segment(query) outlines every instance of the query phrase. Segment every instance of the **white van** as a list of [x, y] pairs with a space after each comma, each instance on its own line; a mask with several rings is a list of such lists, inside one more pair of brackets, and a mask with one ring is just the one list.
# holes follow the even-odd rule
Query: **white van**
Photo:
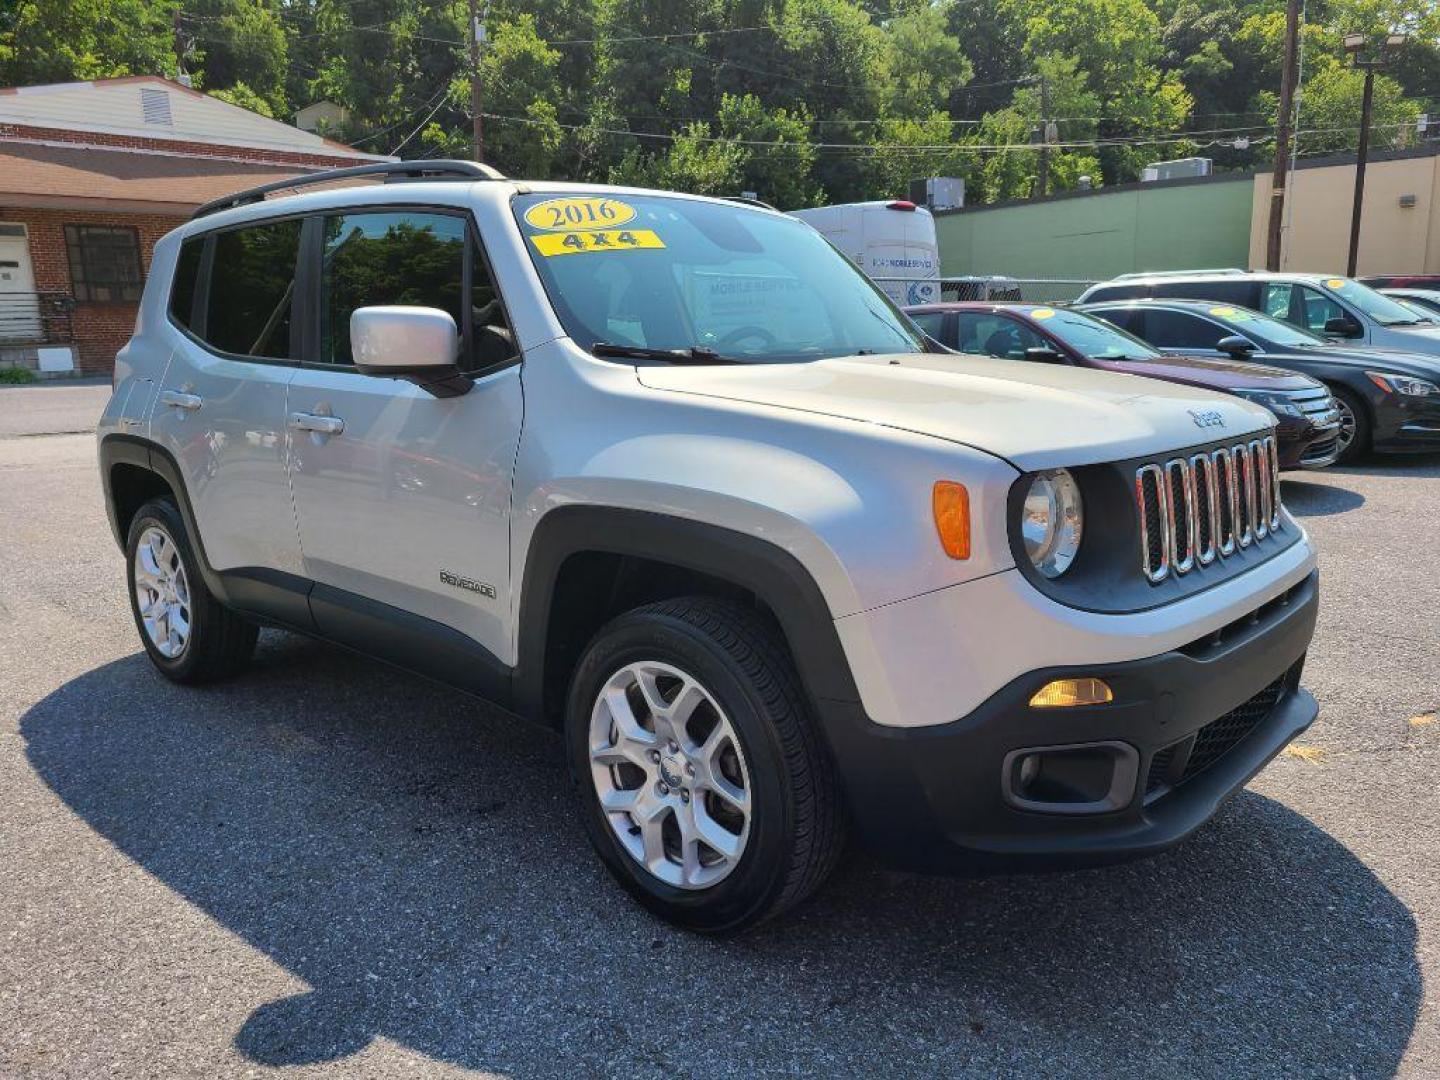
[[794, 211], [792, 215], [810, 224], [869, 276], [898, 306], [934, 303], [941, 299], [938, 244], [934, 220], [930, 211], [907, 200], [852, 203]]

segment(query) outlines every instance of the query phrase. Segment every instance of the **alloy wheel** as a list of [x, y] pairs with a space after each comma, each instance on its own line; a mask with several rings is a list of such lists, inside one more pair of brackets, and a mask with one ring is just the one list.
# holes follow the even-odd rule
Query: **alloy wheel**
[[1338, 435], [1338, 453], [1343, 457], [1356, 436], [1357, 420], [1354, 411], [1344, 399], [1337, 396], [1335, 400], [1340, 416], [1340, 429]]
[[134, 556], [134, 586], [138, 611], [147, 636], [157, 651], [168, 659], [177, 659], [185, 650], [191, 637], [191, 612], [189, 588], [184, 566], [173, 538], [159, 525], [150, 525], [141, 533]]
[[604, 816], [625, 852], [656, 879], [675, 887], [697, 891], [717, 884], [736, 868], [747, 846], [752, 814], [752, 788], [743, 750], [732, 724], [709, 691], [693, 677], [668, 664], [647, 661], [629, 664], [613, 674], [600, 689], [591, 711], [588, 745], [591, 776]]

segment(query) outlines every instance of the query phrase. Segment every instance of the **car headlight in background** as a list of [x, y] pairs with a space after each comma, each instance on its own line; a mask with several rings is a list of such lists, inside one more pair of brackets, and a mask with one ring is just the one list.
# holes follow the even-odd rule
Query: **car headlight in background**
[[1435, 383], [1404, 375], [1366, 371], [1368, 378], [1386, 393], [1398, 393], [1410, 396], [1426, 396], [1440, 393], [1440, 388]]
[[1027, 555], [1036, 569], [1047, 578], [1057, 578], [1069, 568], [1079, 550], [1083, 529], [1083, 509], [1079, 487], [1071, 473], [1063, 468], [1037, 473], [1032, 480], [1021, 509], [1021, 533]]
[[1251, 402], [1262, 406], [1277, 416], [1301, 416], [1304, 412], [1286, 395], [1280, 392], [1257, 390], [1242, 390], [1236, 391], [1237, 395]]

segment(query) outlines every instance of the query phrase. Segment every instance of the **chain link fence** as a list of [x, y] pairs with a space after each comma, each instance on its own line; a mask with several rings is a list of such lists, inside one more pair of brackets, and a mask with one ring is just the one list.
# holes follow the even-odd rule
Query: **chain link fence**
[[1093, 279], [1036, 278], [1018, 278], [999, 275], [977, 276], [927, 278], [873, 277], [873, 281], [899, 306], [906, 306], [955, 301], [1027, 302], [1060, 303], [1073, 301], [1091, 285], [1097, 282]]

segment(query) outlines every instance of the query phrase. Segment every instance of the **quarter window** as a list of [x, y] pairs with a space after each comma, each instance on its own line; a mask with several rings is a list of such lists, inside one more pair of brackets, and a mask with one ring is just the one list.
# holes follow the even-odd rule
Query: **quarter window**
[[292, 359], [291, 331], [296, 263], [300, 245], [301, 223], [297, 218], [231, 230], [216, 235], [213, 267], [209, 288], [204, 339], [216, 349], [233, 354], [276, 359]]
[[926, 312], [911, 315], [912, 319], [919, 328], [930, 337], [944, 344], [948, 344], [943, 337], [945, 315], [941, 312]]
[[178, 323], [188, 329], [192, 326], [194, 304], [197, 288], [198, 276], [204, 249], [205, 237], [188, 238], [182, 245], [172, 283], [170, 306], [171, 317]]
[[1290, 321], [1290, 314], [1293, 285], [1286, 283], [1281, 284], [1269, 283], [1264, 286], [1262, 310], [1271, 317], [1285, 321]]
[[367, 213], [327, 216], [324, 225], [324, 252], [321, 275], [321, 320], [320, 361], [330, 364], [352, 365], [349, 318], [356, 309], [367, 306], [404, 305], [438, 308], [450, 313], [462, 338], [468, 335], [469, 346], [462, 354], [461, 369], [478, 370], [504, 361], [515, 355], [514, 341], [501, 302], [483, 262], [468, 249], [466, 219], [453, 215], [409, 212]]
[[75, 300], [97, 302], [135, 302], [140, 299], [143, 281], [137, 230], [132, 227], [120, 227], [85, 225], [65, 225], [65, 231], [72, 287]]

